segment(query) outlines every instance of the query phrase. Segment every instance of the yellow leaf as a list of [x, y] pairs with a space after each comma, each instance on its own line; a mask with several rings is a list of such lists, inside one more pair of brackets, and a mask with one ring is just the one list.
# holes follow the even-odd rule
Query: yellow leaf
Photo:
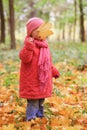
[[10, 124], [8, 126], [4, 126], [3, 125], [2, 130], [17, 130], [14, 128], [14, 124]]
[[74, 126], [72, 127], [73, 126], [67, 127], [69, 126], [65, 127], [65, 130], [81, 130], [82, 127], [79, 125]]
[[38, 36], [42, 37], [40, 38], [44, 40], [45, 39], [47, 39], [45, 38], [49, 36], [54, 33], [53, 32], [51, 29], [52, 25], [51, 23], [50, 23], [44, 23], [37, 29], [38, 33]]
[[23, 107], [17, 106], [15, 110], [19, 112], [20, 113], [24, 112], [23, 113], [25, 112], [25, 108]]

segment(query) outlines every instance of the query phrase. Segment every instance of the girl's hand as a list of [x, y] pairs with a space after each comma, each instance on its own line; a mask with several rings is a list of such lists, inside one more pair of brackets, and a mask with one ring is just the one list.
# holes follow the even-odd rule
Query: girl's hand
[[34, 38], [30, 37], [28, 39], [28, 43], [29, 41], [32, 45], [33, 43], [33, 39]]
[[32, 36], [34, 39], [43, 40], [41, 38], [38, 34], [38, 33], [37, 29], [32, 32]]

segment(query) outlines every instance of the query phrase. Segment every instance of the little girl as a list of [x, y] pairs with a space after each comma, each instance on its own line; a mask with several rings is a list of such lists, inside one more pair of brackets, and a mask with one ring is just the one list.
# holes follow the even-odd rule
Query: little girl
[[42, 19], [35, 17], [29, 20], [26, 25], [27, 31], [27, 35], [24, 42], [24, 46], [22, 50], [20, 51], [19, 56], [21, 60], [20, 77], [20, 87], [19, 94], [20, 92], [20, 97], [23, 98], [27, 99], [26, 117], [27, 122], [28, 121], [37, 117], [44, 117], [43, 106], [44, 99], [51, 96], [52, 92], [52, 77], [56, 77], [55, 78], [59, 77], [59, 73], [58, 71], [52, 64], [50, 53], [48, 46], [47, 41], [42, 39], [38, 36], [38, 32], [37, 31], [38, 27], [40, 27], [44, 22]]

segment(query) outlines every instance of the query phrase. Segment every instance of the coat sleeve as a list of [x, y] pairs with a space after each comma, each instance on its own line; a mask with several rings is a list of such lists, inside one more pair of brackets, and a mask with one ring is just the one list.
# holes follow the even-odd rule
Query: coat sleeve
[[52, 75], [54, 78], [58, 78], [60, 75], [59, 71], [52, 65]]
[[22, 50], [20, 51], [19, 56], [21, 60], [25, 63], [27, 63], [31, 62], [33, 55], [34, 48], [34, 44], [33, 44], [28, 41], [26, 41]]

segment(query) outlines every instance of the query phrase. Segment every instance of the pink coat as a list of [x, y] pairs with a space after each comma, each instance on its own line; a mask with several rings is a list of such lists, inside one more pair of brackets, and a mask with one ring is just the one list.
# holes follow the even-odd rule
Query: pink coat
[[59, 73], [57, 69], [52, 65], [52, 61], [50, 60], [52, 68], [51, 66], [51, 69], [49, 69], [48, 74], [49, 74], [49, 78], [47, 82], [47, 86], [45, 86], [45, 91], [41, 92], [43, 91], [40, 91], [39, 83], [38, 74], [38, 62], [40, 51], [40, 49], [36, 46], [33, 44], [28, 42], [27, 44], [26, 42], [22, 50], [20, 51], [19, 56], [21, 60], [20, 76], [20, 88], [19, 93], [21, 98], [30, 99], [39, 99], [43, 98], [50, 97], [52, 93], [52, 77], [56, 77], [55, 78], [59, 77]]

